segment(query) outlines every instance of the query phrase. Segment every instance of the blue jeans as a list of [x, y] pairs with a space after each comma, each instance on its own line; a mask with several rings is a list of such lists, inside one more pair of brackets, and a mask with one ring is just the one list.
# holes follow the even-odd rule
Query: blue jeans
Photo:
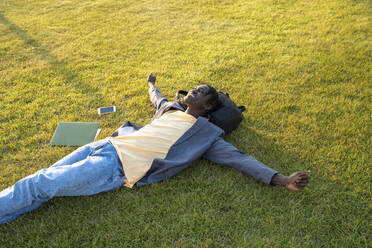
[[0, 192], [0, 224], [12, 221], [20, 215], [33, 210], [39, 207], [45, 202], [56, 196], [74, 196], [91, 195], [117, 188], [123, 185], [125, 177], [123, 171], [122, 166], [115, 149], [107, 139], [104, 139], [99, 141], [91, 143], [79, 148], [56, 163], [47, 169], [43, 169], [19, 181], [14, 185]]

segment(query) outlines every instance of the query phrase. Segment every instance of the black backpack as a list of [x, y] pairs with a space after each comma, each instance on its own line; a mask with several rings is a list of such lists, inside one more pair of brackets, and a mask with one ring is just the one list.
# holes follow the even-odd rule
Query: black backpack
[[[224, 130], [226, 135], [237, 128], [244, 117], [242, 114], [246, 109], [245, 106], [241, 106], [237, 107], [235, 103], [230, 99], [229, 94], [221, 92], [218, 92], [221, 103], [220, 107], [216, 110], [210, 114], [209, 119], [210, 121]], [[187, 95], [188, 92], [184, 90], [179, 90], [176, 95], [176, 101], [180, 101], [180, 94]], [[184, 106], [185, 110], [188, 106]]]

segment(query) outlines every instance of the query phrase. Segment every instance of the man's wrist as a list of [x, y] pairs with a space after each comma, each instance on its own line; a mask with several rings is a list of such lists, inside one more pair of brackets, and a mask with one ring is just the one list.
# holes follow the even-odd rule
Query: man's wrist
[[278, 173], [274, 175], [271, 180], [271, 184], [283, 186], [286, 186], [288, 183], [288, 177], [283, 175], [279, 173]]

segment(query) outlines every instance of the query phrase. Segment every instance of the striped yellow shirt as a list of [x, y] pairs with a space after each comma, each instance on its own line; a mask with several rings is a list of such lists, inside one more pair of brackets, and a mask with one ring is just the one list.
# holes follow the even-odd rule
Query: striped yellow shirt
[[196, 118], [181, 111], [168, 111], [159, 118], [137, 131], [125, 136], [112, 137], [108, 138], [115, 148], [121, 161], [126, 178], [125, 186], [131, 187], [144, 176], [150, 168], [153, 161], [156, 158], [164, 159], [166, 156], [171, 146], [196, 122]]

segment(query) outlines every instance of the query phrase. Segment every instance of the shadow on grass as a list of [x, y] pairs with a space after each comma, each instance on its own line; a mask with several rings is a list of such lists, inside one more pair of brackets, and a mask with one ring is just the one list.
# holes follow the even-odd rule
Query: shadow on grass
[[[166, 199], [171, 198], [170, 192], [176, 192], [180, 194], [197, 191], [197, 187], [204, 186], [207, 191], [217, 191], [221, 194], [227, 193], [223, 185], [213, 182], [216, 177], [224, 175], [226, 171], [232, 169], [211, 167], [201, 168], [201, 162], [194, 167], [182, 173], [174, 179], [157, 187], [145, 187], [130, 191], [123, 188], [113, 192], [105, 193], [90, 197], [58, 198], [44, 205], [38, 210], [31, 213], [27, 213], [14, 222], [9, 224], [0, 226], [4, 242], [14, 243], [18, 240], [28, 243], [33, 240], [45, 238], [45, 242], [52, 241], [64, 229], [71, 233], [79, 233], [79, 229], [89, 227], [83, 235], [90, 240], [95, 234], [94, 229], [99, 226], [113, 225], [121, 228], [120, 216], [127, 215], [135, 219], [145, 219], [152, 216], [141, 216], [137, 211], [140, 205], [149, 197], [150, 201], [163, 202], [158, 204], [162, 209], [153, 211], [158, 215], [168, 208]], [[340, 215], [343, 219], [349, 210], [342, 207], [347, 205], [351, 212], [350, 217], [360, 216], [364, 212], [360, 212], [361, 202], [359, 197], [346, 185], [337, 184], [328, 178], [322, 177], [312, 172], [310, 186], [302, 193], [304, 200], [296, 202], [298, 208], [303, 208], [305, 213], [311, 214], [312, 208], [319, 212], [325, 212], [326, 219], [330, 223], [320, 222], [325, 228], [338, 226], [335, 219], [335, 225], [329, 217]], [[300, 170], [312, 169], [309, 161], [301, 160], [297, 154], [284, 149], [276, 144], [273, 140], [264, 137], [245, 126], [245, 130], [239, 130], [226, 138], [237, 146], [239, 142], [238, 136], [244, 135], [250, 144], [245, 144], [244, 151], [248, 149], [259, 155], [258, 159], [285, 174]], [[81, 81], [78, 75], [70, 71], [65, 62], [61, 62], [38, 42], [24, 31], [0, 14], [0, 23], [4, 25], [28, 45], [34, 47], [36, 53], [49, 63], [54, 70], [63, 76], [66, 81], [73, 84], [75, 88], [83, 93], [93, 93], [97, 91]], [[301, 198], [301, 193], [286, 194], [283, 189], [275, 189], [275, 193], [280, 197], [280, 201], [285, 203], [284, 208], [294, 198]], [[256, 183], [250, 177], [246, 176], [247, 180], [258, 187], [252, 187], [250, 191], [268, 191], [272, 189], [260, 183]], [[257, 194], [260, 198], [265, 199], [272, 205], [273, 200], [263, 194]], [[190, 204], [199, 205], [198, 199], [189, 198]], [[190, 182], [189, 175], [197, 179], [197, 183]], [[243, 177], [237, 176], [234, 180], [238, 181]], [[213, 209], [215, 205], [211, 204], [209, 209]], [[40, 236], [31, 236], [32, 232]], [[212, 178], [210, 174], [216, 174]], [[149, 210], [151, 205], [147, 203]], [[230, 194], [237, 194], [235, 191]]]
[[78, 74], [75, 73], [68, 69], [67, 63], [63, 61], [59, 61], [57, 57], [52, 54], [36, 40], [34, 39], [26, 32], [6, 18], [3, 14], [0, 13], [0, 24], [4, 25], [14, 34], [20, 39], [23, 40], [26, 45], [32, 47], [36, 54], [41, 56], [42, 59], [46, 61], [57, 74], [61, 75], [67, 84], [73, 85], [76, 90], [84, 95], [87, 94], [92, 94], [98, 91], [93, 88], [88, 84], [83, 82], [80, 78]]

